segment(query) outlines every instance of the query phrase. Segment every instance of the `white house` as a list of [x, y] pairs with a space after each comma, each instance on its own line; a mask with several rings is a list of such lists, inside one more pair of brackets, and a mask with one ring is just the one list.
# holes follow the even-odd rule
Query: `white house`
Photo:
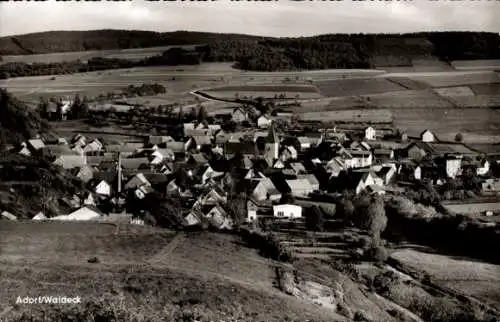
[[453, 178], [460, 174], [461, 168], [461, 159], [459, 158], [450, 158], [446, 160], [446, 173], [448, 177]]
[[421, 180], [421, 168], [422, 167], [418, 166], [414, 169], [413, 175], [415, 180]]
[[33, 220], [45, 220], [48, 218], [42, 213], [44, 212], [40, 212], [36, 214], [32, 219]]
[[350, 154], [350, 158], [346, 157], [344, 160], [345, 166], [348, 168], [354, 168], [371, 166], [373, 161], [373, 157], [371, 152], [367, 151], [355, 150], [351, 150], [347, 152]]
[[257, 126], [260, 128], [267, 128], [271, 125], [272, 121], [269, 117], [265, 115], [261, 115], [257, 120]]
[[376, 130], [374, 129], [375, 128], [369, 127], [365, 129], [365, 139], [370, 140], [375, 140], [376, 138]]
[[301, 218], [302, 216], [302, 207], [297, 205], [285, 204], [281, 204], [283, 205], [277, 205], [273, 206], [273, 211], [274, 217], [279, 218]]
[[476, 173], [481, 176], [485, 175], [489, 172], [490, 168], [490, 164], [488, 160], [483, 160], [485, 161], [481, 162], [480, 166], [476, 168]]
[[111, 195], [111, 185], [107, 182], [104, 180], [103, 180], [99, 182], [99, 183], [95, 188], [95, 192], [100, 195], [109, 196]]
[[421, 141], [424, 142], [434, 142], [436, 138], [435, 139], [435, 135], [430, 131], [428, 130], [424, 130], [420, 135]]
[[67, 215], [65, 215], [57, 216], [50, 219], [55, 220], [74, 220], [78, 221], [83, 220], [89, 220], [98, 219], [102, 217], [103, 215], [97, 208], [89, 206], [85, 206]]
[[300, 145], [300, 150], [303, 151], [309, 149], [310, 149], [312, 144], [310, 138], [305, 136], [299, 136], [301, 137], [297, 137], [297, 140]]

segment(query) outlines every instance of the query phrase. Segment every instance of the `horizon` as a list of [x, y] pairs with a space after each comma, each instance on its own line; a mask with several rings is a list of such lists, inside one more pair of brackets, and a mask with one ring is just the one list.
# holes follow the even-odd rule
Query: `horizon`
[[500, 7], [500, 1], [476, 2], [448, 2], [444, 1], [432, 2], [423, 1], [403, 2], [354, 2], [350, 1], [318, 2], [291, 1], [269, 2], [184, 2], [180, 3], [162, 2], [133, 2], [0, 2], [0, 37], [9, 37], [34, 33], [56, 31], [87, 31], [108, 29], [121, 30], [135, 30], [159, 32], [188, 31], [241, 34], [268, 37], [307, 37], [324, 34], [393, 33], [437, 32], [446, 31], [500, 32], [500, 21], [494, 19], [494, 14]]

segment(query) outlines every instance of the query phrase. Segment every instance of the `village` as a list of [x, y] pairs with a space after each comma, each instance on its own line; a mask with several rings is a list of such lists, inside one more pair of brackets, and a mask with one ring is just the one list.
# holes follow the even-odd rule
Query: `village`
[[[496, 158], [476, 151], [459, 142], [443, 142], [431, 131], [423, 129], [419, 137], [410, 137], [405, 133], [395, 129], [337, 125], [330, 127], [320, 123], [314, 124], [293, 120], [293, 115], [285, 113], [261, 113], [247, 106], [234, 107], [225, 120], [232, 123], [234, 131], [224, 130], [215, 118], [210, 124], [205, 115], [182, 125], [182, 133], [150, 135], [142, 140], [107, 143], [89, 135], [82, 134], [50, 140], [39, 137], [25, 142], [14, 151], [24, 155], [39, 155], [43, 150], [54, 158], [53, 163], [67, 170], [83, 181], [89, 192], [84, 195], [74, 195], [72, 200], [64, 200], [74, 211], [49, 218], [42, 212], [32, 215], [33, 220], [118, 220], [138, 224], [151, 223], [150, 209], [142, 209], [144, 202], [176, 200], [176, 207], [173, 211], [178, 219], [177, 228], [208, 226], [221, 230], [249, 224], [253, 225], [266, 218], [303, 219], [309, 208], [319, 204], [331, 204], [333, 210], [341, 197], [365, 195], [410, 195], [419, 189], [415, 186], [429, 185], [440, 194], [445, 208], [463, 204], [478, 205], [470, 207], [469, 214], [492, 216], [500, 211], [488, 202], [500, 193], [500, 180], [495, 177], [499, 162]], [[52, 112], [66, 113], [71, 103], [64, 103], [65, 108], [54, 108]], [[11, 213], [3, 212], [3, 217], [16, 219]], [[335, 210], [326, 215], [334, 217]]]

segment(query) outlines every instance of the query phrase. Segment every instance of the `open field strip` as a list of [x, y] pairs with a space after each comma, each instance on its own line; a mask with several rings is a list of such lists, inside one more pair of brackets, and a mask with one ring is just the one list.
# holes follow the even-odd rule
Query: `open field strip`
[[470, 87], [466, 86], [459, 86], [455, 87], [435, 88], [434, 91], [438, 94], [445, 97], [454, 97], [459, 96], [461, 97], [466, 96], [464, 97], [474, 96], [475, 94]]
[[413, 80], [426, 83], [433, 87], [467, 86], [473, 84], [483, 84], [496, 83], [500, 82], [500, 77], [497, 73], [490, 71], [456, 71], [452, 72], [427, 72], [417, 73], [419, 72], [411, 73], [390, 73], [374, 77], [380, 78], [391, 77], [406, 77]]
[[353, 109], [349, 110], [340, 110], [328, 112], [308, 112], [298, 113], [299, 119], [307, 121], [315, 120], [330, 121], [346, 122], [359, 123], [391, 123], [393, 120], [393, 114], [390, 110], [386, 109]]
[[409, 249], [399, 250], [392, 253], [391, 257], [415, 269], [424, 271], [431, 275], [431, 280], [438, 284], [464, 294], [469, 295], [494, 306], [500, 305], [500, 265], [496, 265], [478, 262], [465, 259], [455, 259], [449, 256], [428, 253]]
[[387, 79], [371, 77], [369, 78], [348, 79], [329, 81], [317, 81], [314, 83], [319, 90], [323, 95], [328, 97], [345, 96], [351, 96], [367, 94], [371, 94], [395, 91], [403, 91], [405, 88]]
[[477, 70], [479, 69], [500, 70], [500, 60], [460, 60], [456, 61], [452, 61], [451, 63], [454, 67], [455, 69], [460, 70]]

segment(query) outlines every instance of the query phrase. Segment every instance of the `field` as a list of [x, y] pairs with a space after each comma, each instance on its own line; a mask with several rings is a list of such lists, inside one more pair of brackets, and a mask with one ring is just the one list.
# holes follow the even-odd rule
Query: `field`
[[[104, 301], [108, 310], [126, 311], [129, 316], [124, 320], [135, 321], [152, 320], [181, 321], [183, 315], [189, 313], [201, 321], [236, 319], [240, 321], [303, 321], [309, 319], [317, 321], [343, 321], [342, 317], [331, 311], [314, 305], [307, 301], [288, 296], [273, 287], [275, 277], [272, 262], [260, 257], [255, 250], [245, 247], [236, 236], [206, 233], [175, 234], [171, 232], [128, 225], [117, 230], [115, 226], [92, 223], [2, 223], [0, 239], [2, 251], [0, 255], [1, 278], [0, 297], [0, 319], [11, 321], [22, 311], [27, 311], [28, 307], [12, 305], [18, 296], [53, 294], [72, 296], [81, 296], [84, 303], [91, 301]], [[30, 313], [48, 311], [51, 307], [29, 306]], [[88, 257], [98, 256], [99, 263], [87, 263]]]
[[[475, 214], [482, 213], [486, 211], [492, 211], [496, 212], [500, 211], [500, 203], [495, 203], [480, 203], [458, 204], [444, 204], [444, 207], [448, 210], [455, 213], [464, 214]], [[484, 217], [482, 218], [486, 219], [489, 217]]]
[[454, 87], [436, 88], [435, 91], [440, 95], [446, 97], [457, 97], [455, 96], [463, 97], [463, 96], [467, 97], [474, 96], [475, 94], [470, 87], [466, 86], [456, 86], [458, 87]]
[[470, 86], [472, 90], [477, 94], [475, 95], [498, 95], [499, 92], [500, 94], [500, 83], [492, 83], [488, 84], [475, 84]]
[[442, 87], [465, 86], [473, 84], [487, 84], [500, 82], [500, 77], [497, 73], [490, 71], [459, 71], [455, 72], [446, 72], [440, 73], [436, 72], [420, 73], [412, 75], [411, 73], [395, 74], [390, 76], [404, 76], [416, 81], [427, 83], [432, 87]]
[[395, 251], [391, 256], [404, 264], [419, 270], [422, 270], [430, 274], [432, 281], [461, 293], [475, 297], [495, 307], [500, 306], [500, 266], [472, 261], [466, 259], [452, 258], [448, 256], [435, 254], [409, 249]]
[[363, 95], [405, 90], [405, 88], [395, 83], [383, 78], [361, 78], [359, 79], [350, 79], [340, 80], [322, 81], [314, 82], [316, 86], [323, 95], [327, 97], [346, 96], [350, 96]]
[[405, 109], [424, 108], [430, 109], [435, 108], [443, 109], [453, 108], [453, 104], [447, 99], [440, 96], [428, 88], [427, 90], [410, 90], [377, 94], [362, 96], [370, 106], [381, 108]]
[[500, 69], [500, 60], [462, 60], [458, 61], [454, 61], [451, 63], [454, 67], [456, 70], [485, 69]]
[[500, 112], [493, 110], [484, 108], [478, 109], [441, 109], [415, 108], [413, 109], [392, 109], [392, 113], [394, 117], [394, 122], [395, 126], [403, 130], [407, 131], [409, 136], [416, 136], [424, 129], [428, 128], [435, 132], [439, 139], [453, 141], [457, 133], [463, 133], [464, 142], [489, 143], [493, 141], [499, 142], [500, 136]]
[[393, 120], [393, 114], [390, 110], [386, 109], [350, 109], [348, 110], [341, 110], [326, 112], [310, 112], [298, 113], [299, 119], [307, 121], [316, 120], [333, 122], [356, 123], [391, 123]]
[[274, 91], [270, 90], [262, 91], [253, 91], [249, 90], [241, 91], [229, 91], [217, 90], [219, 91], [204, 90], [203, 93], [219, 99], [235, 99], [236, 95], [238, 95], [238, 98], [254, 98], [261, 97], [269, 99], [275, 98], [283, 94], [285, 99], [317, 99], [323, 97], [321, 94], [313, 92], [307, 92], [285, 91]]
[[194, 46], [164, 46], [160, 47], [141, 48], [133, 49], [111, 50], [74, 52], [28, 55], [10, 55], [2, 56], [4, 63], [12, 62], [35, 63], [50, 63], [66, 61], [73, 61], [78, 60], [85, 61], [93, 57], [112, 58], [135, 60], [140, 60], [144, 58], [162, 54], [165, 51], [173, 47], [180, 47], [189, 48]]

